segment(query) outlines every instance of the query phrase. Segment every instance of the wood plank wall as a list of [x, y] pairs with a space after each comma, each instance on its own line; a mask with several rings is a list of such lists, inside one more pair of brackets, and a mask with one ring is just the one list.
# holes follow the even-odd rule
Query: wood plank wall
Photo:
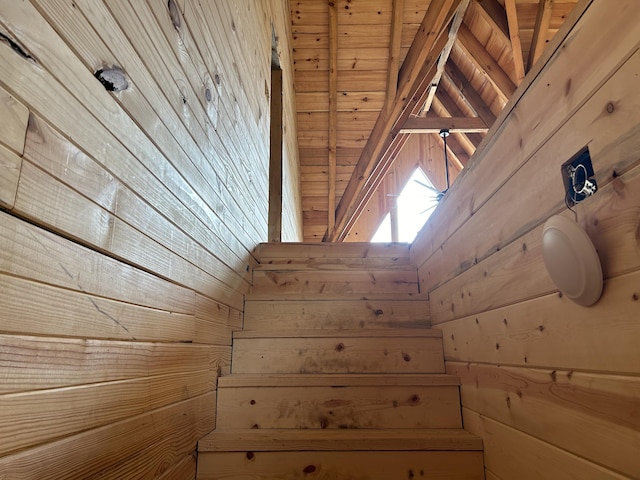
[[[257, 0], [202, 2], [189, 0], [149, 1], [41, 0], [22, 2], [1, 0], [0, 13], [0, 478], [194, 478], [196, 441], [215, 427], [216, 377], [230, 369], [231, 331], [242, 327], [243, 295], [248, 289], [251, 252], [267, 235], [270, 69], [273, 24], [284, 71], [285, 239], [299, 240], [301, 233], [295, 118], [291, 64], [289, 8], [286, 2]], [[109, 92], [93, 72], [115, 67], [125, 73], [127, 89]]]
[[[607, 0], [580, 1], [551, 52], [525, 81], [480, 148], [469, 169], [465, 170], [412, 247], [413, 258], [418, 262], [422, 289], [429, 292], [432, 324], [443, 330], [447, 372], [460, 375], [465, 429], [484, 437], [487, 479], [541, 479], [558, 478], [601, 479], [640, 478], [640, 248], [640, 11], [635, 0], [619, 1], [613, 9]], [[592, 308], [579, 307], [560, 295], [547, 275], [541, 256], [541, 228], [548, 217], [558, 213], [573, 218], [564, 205], [560, 165], [587, 144], [590, 150], [600, 190], [576, 208], [578, 219], [596, 245], [603, 266], [605, 283], [603, 298]]]

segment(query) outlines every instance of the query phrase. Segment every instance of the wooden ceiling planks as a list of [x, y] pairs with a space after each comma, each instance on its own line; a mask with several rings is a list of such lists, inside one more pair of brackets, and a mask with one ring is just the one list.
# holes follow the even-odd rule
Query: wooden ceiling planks
[[[371, 151], [364, 151], [385, 103], [390, 106], [398, 86], [398, 74], [407, 64], [406, 57], [432, 0], [291, 0], [291, 14], [295, 69], [298, 135], [301, 167], [305, 241], [321, 241], [335, 217], [331, 211], [349, 217], [342, 194], [354, 197], [354, 184], [363, 184], [365, 192], [359, 200], [361, 210], [385, 174], [384, 168], [366, 169], [357, 166]], [[471, 0], [461, 27], [463, 32], [453, 44], [433, 100], [435, 104], [428, 115], [431, 132], [440, 113], [443, 127], [467, 126], [467, 131], [453, 133], [448, 140], [452, 162], [466, 164], [485, 134], [480, 121], [490, 127], [522, 79], [525, 63], [530, 55], [532, 39], [536, 36], [543, 47], [562, 24], [576, 2], [572, 0], [556, 0], [551, 2], [542, 27], [536, 27], [541, 0]], [[410, 136], [406, 133], [399, 134], [405, 121], [413, 122], [427, 98], [425, 91], [410, 100], [411, 109], [407, 109], [392, 130], [398, 137], [397, 144], [381, 158], [387, 169]], [[431, 137], [433, 145], [443, 145], [437, 133], [419, 133], [415, 124], [408, 123], [416, 135]], [[418, 75], [432, 75], [424, 80], [422, 87], [428, 86], [435, 72], [423, 67]], [[334, 73], [331, 77], [331, 43], [336, 51]], [[335, 11], [335, 25], [330, 26], [330, 3]], [[376, 207], [381, 220], [386, 212]], [[386, 182], [384, 189], [393, 188], [393, 183]], [[357, 223], [353, 217], [347, 223], [351, 226]], [[341, 238], [348, 235], [348, 227]]]

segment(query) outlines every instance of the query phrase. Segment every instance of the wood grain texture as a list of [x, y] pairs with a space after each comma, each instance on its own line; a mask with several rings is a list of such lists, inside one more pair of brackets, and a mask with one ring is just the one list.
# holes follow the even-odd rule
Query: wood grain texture
[[422, 430], [400, 429], [387, 429], [381, 430], [369, 429], [363, 432], [351, 430], [320, 430], [316, 429], [298, 430], [270, 430], [264, 429], [248, 432], [244, 429], [238, 430], [215, 430], [201, 440], [198, 445], [199, 452], [218, 451], [308, 451], [335, 450], [339, 448], [345, 450], [391, 451], [398, 450], [481, 450], [482, 444], [478, 438], [461, 429], [430, 429]]
[[14, 205], [22, 163], [22, 159], [15, 153], [0, 144], [0, 206], [11, 209]]
[[246, 452], [204, 453], [199, 456], [198, 467], [199, 478], [210, 480], [224, 480], [240, 479], [248, 475], [255, 479], [282, 478], [303, 478], [304, 472], [315, 472], [325, 478], [339, 478], [354, 480], [365, 475], [375, 478], [404, 478], [410, 471], [417, 475], [423, 472], [422, 479], [438, 479], [448, 476], [461, 480], [479, 480], [483, 479], [482, 468], [482, 454], [478, 452], [364, 452], [284, 452], [254, 453], [249, 461]]
[[376, 338], [353, 338], [336, 336], [336, 338], [292, 338], [236, 339], [234, 343], [233, 360], [233, 373], [318, 373], [385, 373], [389, 372], [406, 373], [441, 373], [443, 369], [440, 338], [387, 338], [383, 336]]
[[0, 87], [0, 108], [3, 112], [0, 121], [0, 144], [10, 149], [15, 153], [19, 155], [23, 153], [25, 137], [26, 133], [29, 113], [28, 108], [8, 92], [4, 88]]
[[3, 361], [2, 372], [3, 383], [0, 387], [0, 394], [14, 393], [95, 383], [118, 381], [130, 379], [208, 370], [215, 372], [218, 367], [228, 370], [230, 363], [230, 347], [194, 346], [183, 343], [134, 343], [117, 341], [65, 339], [59, 338], [0, 335], [0, 342], [3, 347], [1, 357]]
[[[114, 423], [120, 420], [154, 410], [211, 391], [215, 386], [215, 375], [210, 369], [197, 372], [174, 374], [140, 378], [31, 392], [0, 395], [2, 425], [0, 429], [3, 439], [0, 443], [0, 451], [3, 455], [43, 443], [48, 442], [86, 430]], [[96, 398], [100, 398], [99, 408], [96, 408]]]
[[427, 327], [430, 323], [428, 316], [428, 304], [427, 300], [405, 301], [368, 301], [364, 300], [352, 301], [337, 300], [327, 301], [254, 301], [249, 298], [245, 303], [245, 330], [265, 330], [289, 328], [294, 329], [363, 329], [404, 327], [413, 328], [422, 326]]
[[[220, 386], [218, 393], [218, 428], [223, 429], [231, 428], [300, 429], [427, 428], [461, 428], [458, 390], [457, 386], [388, 385], [347, 385], [340, 388], [311, 386], [301, 382], [294, 386], [261, 386], [259, 380], [253, 387], [243, 388]], [[375, 384], [375, 378], [368, 381]]]
[[196, 441], [214, 428], [216, 396], [214, 391], [204, 395], [156, 410], [126, 419], [109, 426], [90, 430], [11, 455], [0, 457], [0, 472], [7, 477], [30, 479], [58, 479], [63, 475], [70, 479], [79, 480], [91, 475], [97, 475], [102, 471], [116, 464], [119, 460], [143, 451], [150, 445], [168, 443], [180, 438], [189, 445], [190, 450], [195, 448]]
[[[601, 480], [623, 480], [627, 477], [602, 467], [583, 458], [568, 454], [563, 450], [554, 447], [531, 436], [484, 416], [478, 414], [469, 409], [463, 408], [463, 413], [465, 428], [472, 433], [483, 435], [484, 453], [484, 461], [487, 468], [500, 478], [520, 478], [524, 480], [530, 480], [548, 478], [555, 478]], [[513, 455], [514, 451], [518, 451], [518, 455]]]
[[544, 370], [503, 367], [447, 362], [447, 372], [461, 376], [461, 396], [465, 407], [538, 438], [555, 446], [633, 478], [640, 474], [640, 462], [633, 453], [638, 450], [640, 443], [640, 422], [636, 419], [640, 397], [640, 382], [637, 377], [601, 375], [563, 370]]

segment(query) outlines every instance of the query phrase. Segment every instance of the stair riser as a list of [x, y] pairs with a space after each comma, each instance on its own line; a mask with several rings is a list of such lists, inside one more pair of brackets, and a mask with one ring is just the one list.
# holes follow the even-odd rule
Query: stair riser
[[232, 366], [232, 373], [444, 373], [444, 363], [441, 338], [376, 338], [276, 338], [234, 339]]
[[379, 386], [319, 387], [264, 387], [218, 388], [218, 429], [239, 428], [327, 429], [398, 428], [461, 428], [461, 416], [457, 386]]
[[263, 294], [272, 293], [276, 294], [309, 293], [338, 294], [353, 293], [357, 294], [382, 293], [410, 293], [415, 294], [419, 293], [417, 270], [407, 271], [364, 270], [348, 271], [254, 271], [252, 292]]
[[198, 457], [198, 478], [204, 480], [274, 479], [354, 480], [370, 479], [383, 480], [412, 478], [423, 480], [445, 479], [468, 480], [484, 480], [484, 474], [482, 452], [422, 452], [356, 451], [349, 452], [201, 452]]
[[382, 300], [376, 301], [363, 300], [307, 301], [255, 301], [247, 300], [245, 304], [245, 315], [244, 326], [245, 330], [296, 329], [360, 329], [405, 328], [428, 327], [430, 323], [428, 315], [429, 308], [427, 300], [403, 301]]

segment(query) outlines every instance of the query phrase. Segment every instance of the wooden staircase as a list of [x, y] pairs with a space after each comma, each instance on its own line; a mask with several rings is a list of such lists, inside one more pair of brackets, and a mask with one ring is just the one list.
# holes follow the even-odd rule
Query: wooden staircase
[[231, 376], [219, 378], [217, 429], [199, 442], [198, 479], [381, 479], [483, 479], [482, 441], [462, 429], [458, 377], [445, 374], [441, 332], [429, 328], [427, 299], [420, 297], [416, 267], [411, 265], [407, 245], [338, 244], [262, 244], [255, 253], [260, 263], [253, 271], [253, 289], [245, 303], [245, 329], [234, 334]]

